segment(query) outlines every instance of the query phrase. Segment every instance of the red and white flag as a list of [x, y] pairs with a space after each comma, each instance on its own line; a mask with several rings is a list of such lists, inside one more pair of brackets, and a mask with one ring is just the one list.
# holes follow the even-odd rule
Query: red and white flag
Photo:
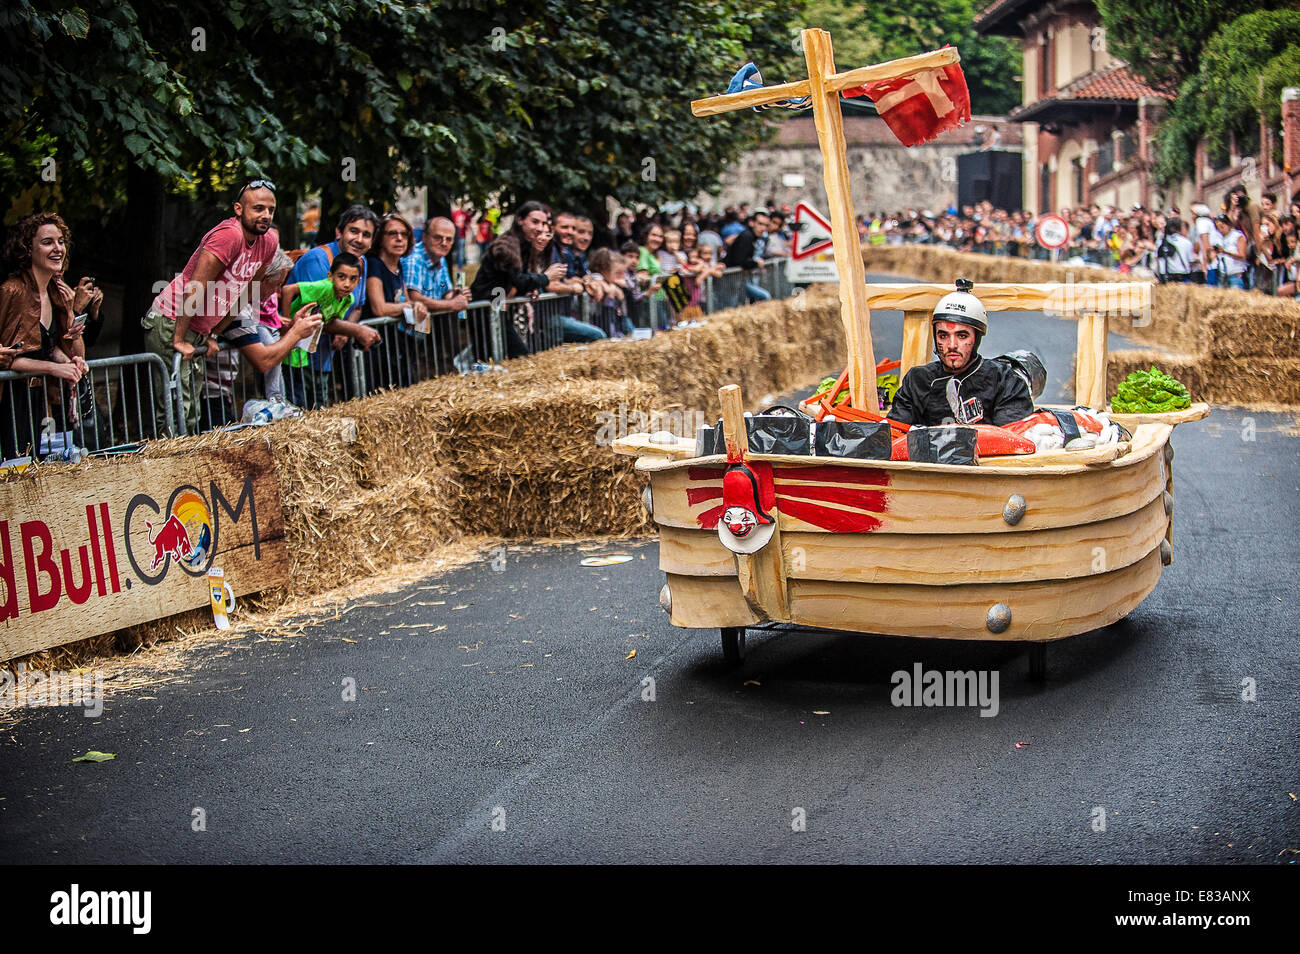
[[929, 141], [944, 131], [955, 128], [970, 120], [971, 115], [969, 91], [960, 65], [955, 63], [944, 67], [925, 70], [906, 76], [845, 90], [841, 94], [846, 97], [866, 96], [873, 100], [879, 114], [902, 143], [909, 147]]

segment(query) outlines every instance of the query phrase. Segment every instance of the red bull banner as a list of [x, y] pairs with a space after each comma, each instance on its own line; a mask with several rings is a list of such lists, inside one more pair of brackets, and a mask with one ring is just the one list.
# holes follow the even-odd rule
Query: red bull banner
[[167, 458], [107, 460], [85, 469], [19, 477], [0, 484], [0, 659], [8, 659], [210, 604], [207, 571], [219, 566], [236, 596], [286, 583], [289, 565], [276, 471], [269, 445], [259, 443], [238, 447], [198, 451]]

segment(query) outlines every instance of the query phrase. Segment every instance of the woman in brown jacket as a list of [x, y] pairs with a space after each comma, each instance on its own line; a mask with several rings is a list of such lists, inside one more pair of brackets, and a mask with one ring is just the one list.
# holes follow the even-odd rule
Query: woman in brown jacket
[[73, 387], [87, 370], [81, 338], [82, 326], [72, 315], [73, 292], [61, 278], [70, 242], [69, 230], [57, 213], [36, 213], [21, 220], [12, 231], [5, 251], [11, 275], [0, 287], [0, 345], [8, 354], [12, 371], [31, 376], [8, 384], [0, 398], [0, 459], [12, 459], [28, 449], [39, 450], [41, 419], [54, 414], [47, 404], [45, 386], [47, 380], [58, 382], [65, 409], [73, 406]]

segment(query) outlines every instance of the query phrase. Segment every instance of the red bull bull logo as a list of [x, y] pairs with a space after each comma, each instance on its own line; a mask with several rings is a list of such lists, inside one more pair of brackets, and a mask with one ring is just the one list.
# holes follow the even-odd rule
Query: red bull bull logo
[[186, 492], [174, 497], [167, 521], [155, 532], [153, 523], [147, 520], [145, 525], [149, 543], [155, 548], [149, 571], [153, 572], [163, 565], [167, 557], [176, 562], [194, 568], [206, 563], [212, 535], [211, 513], [201, 495], [192, 488], [181, 488]]
[[179, 561], [188, 557], [192, 549], [186, 529], [173, 513], [155, 535], [152, 522], [146, 522], [146, 527], [150, 535], [150, 542], [155, 548], [153, 560], [150, 566], [151, 572], [161, 566], [168, 555], [174, 560]]

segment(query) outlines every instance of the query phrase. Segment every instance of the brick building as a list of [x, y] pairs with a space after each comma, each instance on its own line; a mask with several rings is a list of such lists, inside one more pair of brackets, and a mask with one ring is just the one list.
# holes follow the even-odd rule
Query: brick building
[[1265, 191], [1289, 196], [1295, 190], [1291, 178], [1300, 174], [1300, 88], [1283, 93], [1284, 161], [1280, 169], [1272, 158], [1278, 132], [1261, 123], [1259, 155], [1242, 155], [1231, 141], [1228, 158], [1216, 166], [1203, 143], [1198, 147], [1194, 170], [1174, 189], [1161, 189], [1151, 178], [1154, 130], [1174, 97], [1169, 93], [1152, 88], [1134, 76], [1125, 63], [1108, 53], [1099, 14], [1092, 0], [995, 0], [975, 18], [976, 32], [1019, 39], [1023, 50], [1023, 102], [1007, 118], [1023, 123], [1024, 206], [1035, 213], [1092, 203], [1127, 208], [1134, 205], [1187, 207], [1198, 200], [1218, 209], [1225, 191], [1243, 182], [1253, 197]]
[[1123, 62], [1108, 54], [1098, 12], [1091, 0], [996, 0], [975, 19], [975, 29], [982, 35], [1008, 36], [1021, 41], [1024, 55], [1022, 103], [1007, 118], [1023, 123], [1024, 206], [1035, 213], [1092, 203], [1128, 208], [1136, 203], [1151, 205], [1156, 197], [1150, 180], [1151, 140], [1156, 123], [1171, 98], [1138, 80]]

